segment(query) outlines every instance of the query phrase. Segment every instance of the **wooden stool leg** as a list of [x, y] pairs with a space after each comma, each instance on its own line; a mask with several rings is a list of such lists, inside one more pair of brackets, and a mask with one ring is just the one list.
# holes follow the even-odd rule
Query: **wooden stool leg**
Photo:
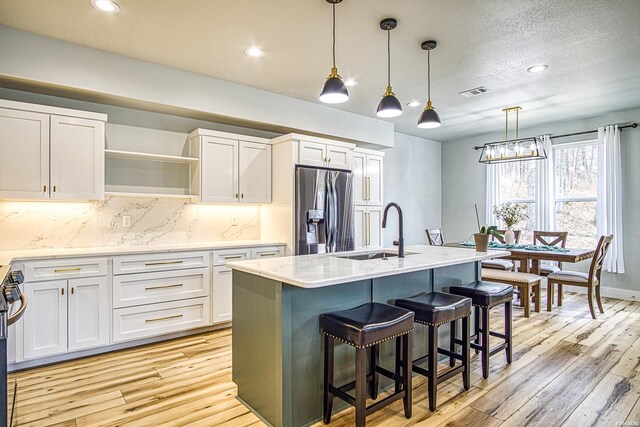
[[411, 349], [412, 341], [412, 333], [410, 332], [402, 337], [402, 353], [403, 361], [402, 365], [403, 385], [405, 392], [403, 400], [405, 418], [411, 418], [412, 414], [412, 347]]
[[435, 411], [437, 399], [437, 386], [438, 344], [438, 327], [430, 325], [428, 327], [429, 332], [428, 347], [428, 393], [429, 407], [430, 411]]
[[[475, 337], [474, 342], [475, 344], [480, 345], [480, 309], [477, 305], [473, 307], [474, 313], [474, 333]], [[478, 354], [480, 350], [476, 349], [475, 348], [475, 353]]]
[[593, 301], [594, 295], [593, 288], [594, 287], [590, 286], [588, 288], [588, 301], [591, 314], [593, 319], [596, 319], [595, 310], [594, 311]]
[[325, 334], [324, 345], [324, 380], [323, 403], [323, 413], [324, 415], [323, 420], [325, 424], [330, 423], [332, 410], [333, 396], [329, 390], [329, 387], [333, 385], [334, 367], [334, 339]]
[[[456, 322], [454, 321], [450, 323], [450, 349], [451, 353], [455, 353], [456, 328]], [[449, 361], [450, 367], [454, 367], [455, 365], [455, 359], [451, 356]]]
[[557, 296], [557, 302], [558, 306], [562, 306], [563, 294], [563, 285], [559, 283], [558, 282], [558, 286], [557, 291], [558, 291]]
[[599, 283], [595, 286], [595, 290], [596, 298], [597, 302], [600, 313], [604, 313], [603, 306], [601, 300], [600, 289], [600, 285]]
[[370, 382], [369, 396], [374, 400], [377, 399], [378, 394], [379, 376], [376, 370], [378, 364], [379, 356], [379, 345], [375, 345], [370, 348], [370, 356], [369, 371], [372, 376], [372, 380]]
[[553, 300], [554, 294], [554, 283], [550, 280], [548, 280], [547, 285], [547, 311], [552, 311]]
[[482, 368], [483, 378], [487, 379], [489, 374], [489, 362], [490, 352], [489, 341], [490, 335], [489, 330], [490, 326], [489, 315], [489, 307], [482, 307], [481, 311], [482, 321]]
[[469, 328], [470, 316], [462, 317], [462, 353], [461, 351], [462, 359], [462, 363], [464, 367], [463, 376], [463, 386], [465, 390], [470, 390], [470, 339]]
[[540, 312], [541, 310], [541, 283], [539, 280], [536, 285], [534, 287], [534, 296], [535, 312]]
[[367, 373], [367, 369], [366, 365], [367, 359], [367, 349], [363, 348], [356, 348], [356, 370], [355, 403], [355, 409], [356, 427], [365, 427], [366, 419], [366, 399], [367, 395], [366, 390], [367, 383], [366, 379]]
[[507, 364], [512, 364], [512, 303], [513, 302], [509, 301], [505, 303], [505, 334], [506, 338], [507, 346], [505, 350], [506, 352], [506, 356]]
[[524, 296], [523, 300], [524, 302], [524, 315], [525, 319], [530, 317], [530, 286], [529, 284], [525, 284], [521, 287], [521, 291]]
[[[403, 362], [401, 355], [401, 342], [400, 338], [396, 338], [395, 343], [396, 352], [395, 353], [395, 372], [398, 373], [403, 371]], [[395, 382], [395, 393], [401, 392], [401, 382], [397, 380]]]

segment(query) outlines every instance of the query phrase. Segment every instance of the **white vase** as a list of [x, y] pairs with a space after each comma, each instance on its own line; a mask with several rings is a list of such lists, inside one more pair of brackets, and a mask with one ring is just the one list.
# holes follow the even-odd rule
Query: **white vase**
[[513, 230], [511, 227], [507, 227], [507, 228], [504, 235], [505, 243], [511, 245], [515, 243], [515, 235]]

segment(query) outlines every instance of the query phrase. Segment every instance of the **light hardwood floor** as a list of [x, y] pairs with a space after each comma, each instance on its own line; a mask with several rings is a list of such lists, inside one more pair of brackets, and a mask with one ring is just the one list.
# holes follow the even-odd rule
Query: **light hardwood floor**
[[[502, 355], [492, 357], [490, 379], [482, 380], [477, 357], [473, 359], [472, 389], [463, 393], [460, 379], [453, 379], [439, 387], [438, 410], [432, 413], [427, 409], [426, 386], [422, 378], [415, 377], [413, 415], [411, 419], [404, 419], [401, 400], [367, 418], [367, 425], [372, 426], [592, 426], [639, 425], [640, 413], [640, 303], [610, 299], [604, 299], [605, 314], [593, 321], [589, 316], [585, 295], [567, 293], [564, 306], [551, 312], [532, 313], [532, 318], [524, 319], [520, 308], [514, 311], [514, 353], [512, 366], [506, 365]], [[19, 388], [15, 418], [19, 426], [244, 426], [264, 424], [235, 399], [236, 389], [231, 380], [231, 331], [227, 329], [99, 356], [19, 372], [9, 375], [9, 389], [17, 379]], [[354, 421], [352, 408], [333, 416], [331, 426], [351, 426]]]

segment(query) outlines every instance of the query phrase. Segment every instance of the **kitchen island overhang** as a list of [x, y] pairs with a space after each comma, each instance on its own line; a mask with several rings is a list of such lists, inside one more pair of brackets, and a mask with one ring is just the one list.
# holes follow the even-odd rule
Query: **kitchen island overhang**
[[[446, 290], [449, 286], [470, 283], [480, 279], [480, 260], [509, 255], [506, 251], [475, 252], [470, 249], [427, 246], [407, 247], [407, 257], [369, 260], [363, 261], [340, 258], [334, 254], [311, 255], [264, 260], [256, 260], [227, 263], [233, 270], [233, 323], [232, 346], [233, 380], [238, 385], [238, 398], [267, 423], [274, 426], [303, 426], [322, 419], [323, 360], [318, 317], [322, 313], [352, 308], [368, 302], [393, 303], [394, 299], [410, 297], [425, 292]], [[352, 347], [340, 344], [336, 347], [335, 378], [337, 384], [353, 381], [354, 361]], [[425, 334], [417, 324], [413, 345], [413, 356], [426, 354]], [[380, 352], [383, 363], [393, 366], [393, 343], [383, 343]], [[440, 339], [448, 338], [448, 332], [442, 327]], [[336, 399], [335, 410], [340, 411], [344, 406]]]

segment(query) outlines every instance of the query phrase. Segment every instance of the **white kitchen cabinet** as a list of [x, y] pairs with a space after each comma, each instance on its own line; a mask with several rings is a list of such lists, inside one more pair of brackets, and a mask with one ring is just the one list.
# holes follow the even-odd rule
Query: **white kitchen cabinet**
[[240, 201], [246, 203], [269, 203], [271, 200], [271, 146], [267, 144], [263, 144], [241, 141], [239, 141], [239, 151], [238, 184], [240, 195]]
[[212, 324], [231, 321], [232, 315], [232, 269], [224, 266], [217, 266], [213, 268], [213, 313]]
[[7, 198], [48, 198], [49, 180], [49, 115], [40, 113], [0, 108], [0, 197]]
[[299, 144], [299, 164], [308, 166], [321, 167], [325, 167], [348, 170], [352, 170], [352, 159], [353, 151], [349, 146], [336, 145], [312, 141], [301, 140]]
[[90, 200], [104, 198], [104, 148], [106, 115], [10, 101], [0, 100], [0, 198], [15, 198], [75, 200]]
[[355, 233], [354, 237], [356, 250], [369, 249], [376, 249], [382, 247], [382, 229], [381, 225], [382, 219], [382, 207], [370, 206], [356, 205], [354, 210], [355, 214]]
[[104, 198], [104, 187], [105, 167], [104, 156], [105, 124], [101, 121], [71, 117], [57, 116], [51, 116], [50, 173], [51, 198], [70, 200], [95, 200]]
[[192, 146], [192, 152], [200, 152], [200, 161], [199, 170], [194, 178], [194, 184], [200, 188], [200, 201], [212, 203], [271, 203], [271, 147], [265, 139], [198, 129], [189, 135]]
[[98, 277], [96, 278], [88, 278], [70, 279], [67, 284], [68, 294], [68, 350], [73, 351], [105, 345], [109, 344], [109, 291], [106, 277]]
[[24, 358], [29, 359], [63, 353], [67, 351], [67, 280], [57, 280], [53, 281], [30, 283], [25, 283], [23, 287], [29, 305], [23, 315], [24, 351]]
[[354, 199], [356, 205], [370, 205], [381, 206], [383, 202], [383, 154], [369, 150], [355, 149], [353, 156], [354, 190]]
[[23, 327], [24, 341], [24, 359], [30, 359], [105, 345], [109, 343], [109, 293], [106, 277], [97, 277], [27, 283], [23, 285], [30, 306], [25, 310]]

